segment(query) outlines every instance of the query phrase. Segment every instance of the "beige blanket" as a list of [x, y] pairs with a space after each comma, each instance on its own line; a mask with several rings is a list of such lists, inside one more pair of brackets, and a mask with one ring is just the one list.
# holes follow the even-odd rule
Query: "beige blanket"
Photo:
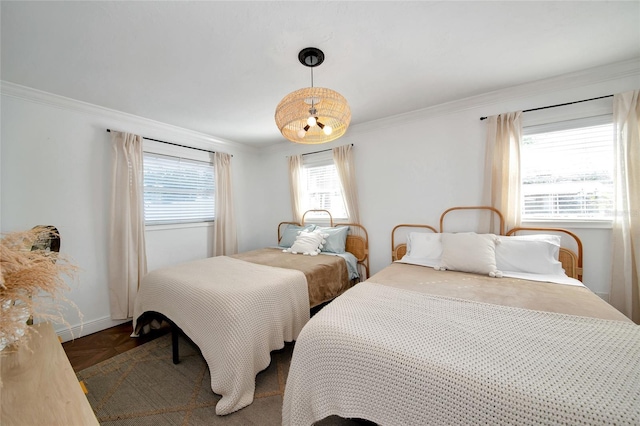
[[234, 255], [231, 257], [254, 263], [301, 271], [306, 275], [309, 295], [309, 306], [313, 307], [334, 298], [351, 287], [346, 261], [340, 257], [327, 255], [307, 256], [299, 254], [283, 253], [281, 249], [271, 248], [264, 248]]
[[[553, 424], [594, 425], [639, 425], [640, 418], [640, 328], [632, 323], [538, 311], [430, 295], [365, 281], [349, 290], [315, 315], [302, 331], [297, 341], [286, 385], [283, 408], [283, 425], [309, 425], [330, 415], [368, 419], [380, 425], [446, 425], [499, 424], [528, 425]], [[466, 291], [463, 284], [457, 291]]]
[[160, 312], [174, 322], [199, 347], [211, 373], [211, 389], [222, 397], [216, 406], [216, 413], [220, 415], [231, 413], [248, 405], [253, 401], [256, 374], [270, 364], [270, 352], [283, 347], [285, 341], [294, 341], [309, 318], [308, 293], [304, 274], [296, 270], [277, 268], [247, 262], [229, 257], [219, 256], [152, 271], [141, 282], [134, 308], [134, 331], [138, 317], [148, 311]]
[[625, 321], [630, 320], [587, 288], [574, 286], [509, 278], [492, 278], [488, 276], [451, 271], [438, 271], [428, 267], [397, 263], [393, 263], [371, 277], [368, 281], [430, 294], [457, 298], [502, 305], [567, 314]]

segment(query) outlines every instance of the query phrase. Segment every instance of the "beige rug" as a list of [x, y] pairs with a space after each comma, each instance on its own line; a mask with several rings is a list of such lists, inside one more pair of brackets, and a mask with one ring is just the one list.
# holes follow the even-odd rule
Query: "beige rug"
[[[143, 345], [81, 371], [76, 376], [85, 383], [88, 390], [87, 397], [100, 423], [113, 426], [136, 425], [162, 426], [167, 425], [280, 425], [283, 393], [294, 344], [287, 344], [284, 349], [272, 352], [272, 361], [269, 367], [257, 375], [254, 401], [251, 405], [227, 416], [217, 416], [214, 408], [220, 397], [211, 391], [209, 371], [206, 363], [193, 343], [181, 337], [180, 342], [180, 364], [172, 364], [171, 335], [167, 334]], [[330, 417], [318, 423], [318, 426], [368, 424], [372, 423]]]

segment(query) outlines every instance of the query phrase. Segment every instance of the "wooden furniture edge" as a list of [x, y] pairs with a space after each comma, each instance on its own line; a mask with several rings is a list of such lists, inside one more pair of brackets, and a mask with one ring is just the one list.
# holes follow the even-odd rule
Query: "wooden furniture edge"
[[12, 351], [8, 347], [0, 353], [0, 370], [2, 385], [2, 396], [0, 404], [0, 419], [3, 426], [44, 424], [51, 425], [95, 425], [99, 424], [73, 369], [50, 323], [39, 323], [31, 326], [33, 328], [26, 337], [26, 344]]

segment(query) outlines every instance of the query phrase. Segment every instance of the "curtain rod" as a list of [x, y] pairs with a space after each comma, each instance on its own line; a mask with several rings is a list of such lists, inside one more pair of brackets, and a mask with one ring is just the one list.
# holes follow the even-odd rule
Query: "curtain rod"
[[[569, 105], [574, 104], [606, 98], [612, 97], [615, 95], [611, 94], [613, 95], [607, 95], [588, 99], [576, 101], [565, 103], [547, 106], [535, 108], [524, 110], [521, 112], [528, 112], [545, 109], [552, 108]], [[480, 120], [484, 120], [488, 118], [488, 117], [484, 116], [486, 117], [480, 117]]]
[[[215, 154], [215, 151], [212, 151], [200, 148], [192, 147], [179, 144], [171, 142], [164, 141], [156, 139], [148, 138], [143, 136], [143, 139], [147, 139], [148, 140], [162, 143], [176, 146], [190, 149], [202, 151], [211, 153]], [[112, 131], [110, 129], [106, 129], [107, 133]]]
[[[331, 149], [327, 149], [323, 150], [312, 152], [301, 154], [302, 156], [307, 155], [315, 154], [325, 152], [333, 150]], [[353, 146], [353, 144], [349, 144], [352, 146]]]

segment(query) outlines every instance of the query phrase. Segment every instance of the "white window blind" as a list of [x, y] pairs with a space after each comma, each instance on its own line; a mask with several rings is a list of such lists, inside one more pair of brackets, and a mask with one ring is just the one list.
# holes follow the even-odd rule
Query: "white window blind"
[[198, 222], [213, 221], [215, 216], [214, 181], [214, 169], [211, 163], [185, 159], [157, 154], [144, 153], [144, 206], [145, 224], [149, 225], [158, 224]]
[[521, 150], [521, 168], [523, 212], [522, 220], [553, 219], [598, 220], [611, 218], [613, 202], [613, 128], [611, 116], [608, 115], [524, 128]]
[[[335, 219], [347, 219], [347, 214], [342, 194], [342, 191], [337, 171], [333, 161], [331, 151], [308, 155], [303, 157], [302, 189], [303, 197], [302, 207], [304, 211], [315, 209], [321, 209], [328, 210]], [[311, 215], [311, 214], [306, 217], [317, 218], [322, 218], [322, 214]]]

